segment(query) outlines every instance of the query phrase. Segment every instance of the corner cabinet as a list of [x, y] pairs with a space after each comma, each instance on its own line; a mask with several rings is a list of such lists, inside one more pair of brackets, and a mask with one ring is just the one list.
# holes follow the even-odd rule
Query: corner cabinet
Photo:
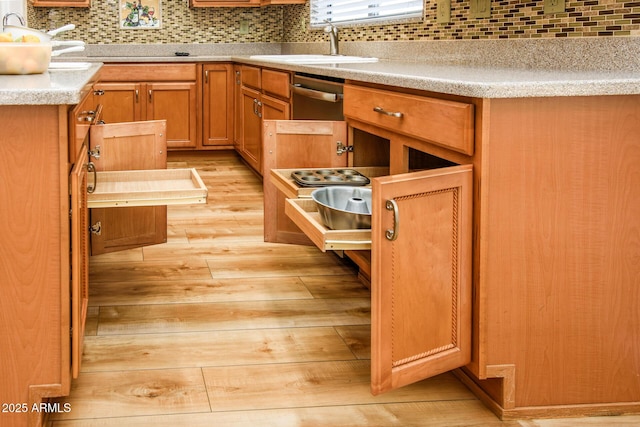
[[[454, 126], [451, 139], [439, 132], [440, 122], [422, 122], [422, 130], [406, 126], [414, 117], [406, 109], [400, 114], [397, 95], [388, 94], [371, 108], [382, 105], [398, 113], [392, 116], [384, 114], [383, 122], [372, 125], [370, 120], [358, 113], [362, 102], [355, 96], [359, 90], [371, 90], [347, 85], [345, 89], [345, 116], [348, 122], [265, 121], [266, 147], [276, 146], [280, 157], [285, 152], [295, 157], [295, 147], [315, 147], [302, 158], [326, 159], [313, 167], [352, 167], [371, 177], [372, 197], [372, 226], [370, 230], [330, 230], [322, 223], [313, 201], [308, 198], [310, 188], [298, 188], [290, 178], [291, 170], [272, 170], [270, 179], [287, 198], [284, 209], [289, 218], [322, 250], [342, 250], [359, 265], [371, 282], [372, 302], [372, 363], [371, 389], [373, 394], [380, 394], [470, 363], [472, 351], [472, 275], [473, 165], [470, 158], [456, 156], [461, 164], [429, 154], [429, 144], [417, 138], [426, 135], [445, 145], [451, 141], [461, 144], [473, 141], [474, 107], [471, 103], [422, 97], [426, 108], [445, 109], [443, 114], [455, 116], [447, 126]], [[348, 151], [336, 153], [339, 144], [352, 146]], [[366, 102], [373, 103], [375, 91], [367, 96]]]

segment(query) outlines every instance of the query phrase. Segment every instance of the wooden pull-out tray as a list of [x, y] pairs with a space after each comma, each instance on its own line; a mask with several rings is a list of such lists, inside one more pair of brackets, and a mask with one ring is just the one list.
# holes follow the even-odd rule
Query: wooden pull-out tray
[[[147, 206], [193, 204], [205, 204], [207, 200], [207, 188], [194, 168], [188, 169], [137, 170], [127, 171], [107, 171], [97, 172], [97, 181], [96, 190], [88, 195], [88, 208]], [[91, 172], [88, 178], [91, 179]]]
[[371, 229], [331, 230], [325, 226], [318, 212], [316, 202], [309, 198], [302, 199], [286, 199], [285, 213], [311, 240], [321, 251], [332, 250], [366, 250], [371, 249]]
[[[291, 176], [292, 172], [303, 170], [315, 170], [319, 168], [299, 169], [271, 169], [271, 180], [278, 189], [288, 198], [302, 198], [311, 197], [311, 192], [320, 187], [308, 187], [298, 185]], [[388, 175], [389, 171], [389, 167], [350, 167], [347, 169], [353, 169], [365, 176], [369, 178]]]

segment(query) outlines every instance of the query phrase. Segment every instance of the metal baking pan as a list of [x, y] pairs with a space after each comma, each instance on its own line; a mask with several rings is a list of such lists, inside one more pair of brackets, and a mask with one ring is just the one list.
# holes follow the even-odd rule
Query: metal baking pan
[[314, 170], [306, 169], [293, 171], [291, 175], [295, 182], [302, 186], [311, 187], [318, 187], [334, 185], [362, 186], [370, 184], [370, 179], [357, 171], [352, 169], [322, 169]]

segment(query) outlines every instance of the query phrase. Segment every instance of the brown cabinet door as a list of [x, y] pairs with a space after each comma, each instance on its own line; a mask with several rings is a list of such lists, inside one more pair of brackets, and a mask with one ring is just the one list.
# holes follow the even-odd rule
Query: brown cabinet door
[[204, 80], [203, 87], [203, 146], [231, 146], [233, 143], [233, 126], [234, 122], [233, 117], [233, 99], [234, 89], [233, 66], [230, 64], [210, 64], [203, 67]]
[[[100, 158], [94, 161], [97, 171], [160, 169], [166, 169], [166, 120], [98, 125], [92, 126], [90, 136], [91, 151], [95, 151], [98, 144], [100, 147]], [[93, 255], [166, 242], [167, 230], [167, 206], [153, 206], [151, 207], [126, 207], [91, 209], [91, 223], [93, 227], [100, 222], [100, 234], [91, 234], [91, 251]], [[99, 187], [100, 183], [95, 184]]]
[[242, 113], [243, 109], [242, 104], [241, 67], [240, 65], [234, 65], [233, 68], [234, 77], [233, 84], [233, 115], [234, 119], [233, 142], [235, 150], [239, 152], [241, 151], [241, 143], [243, 136], [242, 127], [243, 129], [243, 120]]
[[196, 83], [184, 82], [164, 83], [146, 83], [145, 88], [145, 94], [147, 110], [146, 120], [167, 120], [167, 148], [196, 148], [197, 142], [197, 122]]
[[79, 156], [70, 175], [71, 205], [71, 289], [71, 328], [72, 332], [71, 343], [71, 367], [73, 378], [77, 378], [80, 370], [83, 348], [83, 341], [88, 305], [89, 259], [89, 238], [88, 234], [89, 222], [89, 211], [87, 207], [87, 178], [88, 158], [86, 145], [83, 145], [83, 149], [79, 151]]
[[261, 94], [257, 91], [244, 87], [241, 88], [242, 96], [241, 100], [242, 106], [242, 136], [240, 153], [247, 163], [258, 172], [262, 174], [261, 162], [262, 150], [261, 123], [262, 125], [261, 112]]
[[471, 312], [472, 176], [472, 166], [464, 165], [373, 179], [372, 239], [372, 332], [371, 343], [372, 393], [376, 395], [469, 364], [471, 357]]
[[142, 120], [142, 103], [145, 99], [141, 99], [141, 84], [137, 83], [132, 83], [123, 82], [119, 83], [99, 83], [93, 86], [96, 99], [96, 103], [102, 105], [102, 120], [106, 123], [115, 123], [139, 121]]
[[285, 196], [275, 186], [269, 178], [271, 169], [296, 168], [310, 168], [347, 167], [347, 154], [337, 155], [336, 149], [337, 141], [346, 142], [346, 122], [289, 120], [265, 120], [263, 137], [264, 141], [264, 170], [265, 176], [263, 180], [264, 198], [264, 240], [270, 242], [304, 244], [312, 244], [305, 234], [285, 215]]

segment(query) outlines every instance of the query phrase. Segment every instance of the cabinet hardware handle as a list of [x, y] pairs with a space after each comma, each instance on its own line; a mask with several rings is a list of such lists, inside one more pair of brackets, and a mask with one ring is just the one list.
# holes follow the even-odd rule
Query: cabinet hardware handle
[[94, 150], [89, 150], [88, 153], [89, 156], [94, 158], [96, 159], [100, 159], [100, 149], [101, 149], [100, 145], [96, 145]]
[[148, 90], [148, 98], [149, 102], [152, 102], [152, 90], [150, 90], [152, 89]]
[[208, 79], [209, 71], [207, 70], [205, 70], [205, 83], [208, 84]]
[[137, 88], [135, 91], [135, 102], [138, 103], [139, 101], [139, 91]]
[[399, 213], [397, 203], [392, 199], [386, 201], [386, 210], [393, 211], [394, 219], [393, 229], [386, 229], [385, 236], [389, 241], [393, 241], [397, 239], [399, 232]]
[[258, 106], [258, 110], [257, 114], [261, 119], [262, 115], [261, 109], [263, 104], [261, 103], [263, 102], [258, 101], [257, 106]]
[[103, 96], [105, 94], [104, 90], [95, 90], [94, 93], [94, 95], [99, 96]]
[[373, 108], [373, 112], [374, 111], [381, 114], [398, 118], [402, 118], [404, 113], [400, 112], [396, 112], [386, 111], [384, 108], [377, 106]]
[[95, 191], [97, 184], [97, 172], [95, 166], [92, 162], [88, 162], [87, 167], [87, 171], [93, 173], [93, 184], [88, 184], [87, 187], [87, 192], [91, 194]]

